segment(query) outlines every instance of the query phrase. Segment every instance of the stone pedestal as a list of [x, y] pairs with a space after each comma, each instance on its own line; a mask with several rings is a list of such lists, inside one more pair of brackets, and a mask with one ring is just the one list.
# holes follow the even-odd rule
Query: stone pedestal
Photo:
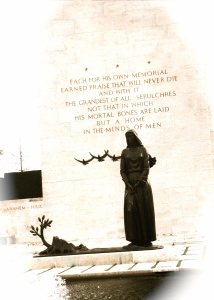
[[163, 249], [152, 250], [138, 251], [117, 252], [101, 253], [85, 254], [71, 255], [55, 256], [45, 257], [34, 257], [28, 260], [28, 267], [34, 269], [38, 269], [58, 267], [86, 266], [99, 265], [127, 264], [131, 263], [146, 262], [167, 261], [174, 261], [179, 259], [179, 254], [170, 247], [165, 246]]

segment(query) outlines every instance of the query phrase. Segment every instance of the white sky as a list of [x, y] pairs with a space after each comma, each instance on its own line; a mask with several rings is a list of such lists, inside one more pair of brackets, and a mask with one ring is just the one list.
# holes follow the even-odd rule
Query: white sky
[[15, 159], [14, 155], [19, 156], [19, 147], [21, 142], [23, 153], [23, 167], [32, 170], [41, 168], [40, 163], [39, 126], [39, 104], [36, 85], [38, 76], [37, 67], [37, 62], [38, 56], [42, 49], [43, 34], [42, 27], [51, 12], [51, 7], [55, 6], [57, 1], [3, 1], [0, 5], [0, 40], [1, 44], [0, 53], [0, 73], [1, 77], [0, 104], [0, 149], [4, 149], [4, 155], [0, 157], [0, 178], [3, 172], [16, 171], [19, 167], [19, 158]]

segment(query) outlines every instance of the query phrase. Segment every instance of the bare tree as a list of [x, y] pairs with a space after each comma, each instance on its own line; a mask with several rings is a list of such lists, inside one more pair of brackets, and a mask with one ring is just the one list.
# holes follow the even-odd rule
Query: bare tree
[[19, 163], [18, 163], [20, 167], [19, 167], [18, 171], [23, 172], [29, 169], [23, 168], [23, 164], [24, 160], [23, 157], [23, 153], [21, 143], [20, 141], [19, 151], [18, 156], [17, 156], [13, 154], [12, 155], [19, 160]]

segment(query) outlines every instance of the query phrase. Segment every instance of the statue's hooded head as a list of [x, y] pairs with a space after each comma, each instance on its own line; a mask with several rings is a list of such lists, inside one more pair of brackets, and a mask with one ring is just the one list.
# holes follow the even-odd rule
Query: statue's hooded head
[[130, 146], [128, 141], [127, 136], [128, 133], [132, 133], [135, 137], [135, 141], [137, 146], [142, 146], [142, 143], [138, 136], [138, 134], [134, 131], [136, 130], [130, 129], [132, 130], [128, 130], [125, 134], [127, 142], [127, 148], [129, 148], [129, 146]]

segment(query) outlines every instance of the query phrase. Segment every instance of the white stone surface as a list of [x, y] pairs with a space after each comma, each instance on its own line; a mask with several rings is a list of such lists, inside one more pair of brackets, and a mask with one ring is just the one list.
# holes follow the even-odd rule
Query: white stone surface
[[[148, 150], [158, 158], [158, 164], [149, 172], [154, 195], [157, 229], [159, 233], [180, 233], [195, 232], [197, 220], [201, 215], [201, 202], [210, 196], [208, 188], [202, 192], [201, 181], [209, 187], [213, 179], [212, 154], [210, 139], [210, 121], [205, 80], [206, 76], [204, 64], [196, 59], [196, 54], [188, 39], [187, 32], [180, 32], [178, 27], [182, 26], [183, 14], [178, 9], [175, 20], [169, 2], [135, 2], [134, 6], [128, 2], [118, 2], [113, 5], [112, 2], [91, 2], [84, 8], [88, 13], [86, 18], [76, 1], [71, 5], [65, 2], [61, 3], [61, 9], [64, 13], [56, 21], [54, 17], [47, 24], [52, 30], [53, 36], [47, 35], [47, 44], [50, 44], [49, 39], [60, 39], [66, 46], [60, 51], [51, 44], [53, 54], [55, 59], [54, 63], [45, 65], [54, 69], [51, 78], [46, 72], [47, 85], [41, 90], [42, 106], [41, 112], [43, 181], [44, 187], [44, 211], [50, 208], [54, 221], [66, 237], [80, 237], [85, 241], [102, 237], [106, 239], [116, 239], [123, 230], [123, 199], [124, 187], [119, 174], [119, 162], [113, 162], [106, 158], [105, 162], [99, 163], [95, 161], [84, 167], [72, 158], [90, 158], [89, 152], [101, 155], [105, 149], [119, 156], [125, 146], [124, 131], [106, 132], [107, 125], [98, 125], [97, 121], [105, 122], [108, 118], [88, 119], [90, 106], [78, 105], [78, 101], [98, 98], [100, 90], [92, 89], [86, 92], [61, 93], [59, 89], [74, 86], [69, 84], [70, 79], [85, 78], [87, 82], [80, 84], [89, 87], [89, 78], [94, 78], [93, 84], [103, 83], [102, 78], [106, 76], [111, 77], [110, 83], [114, 82], [113, 77], [128, 75], [127, 87], [131, 92], [119, 96], [130, 96], [128, 103], [129, 109], [123, 109], [120, 102], [107, 104], [119, 104], [119, 108], [107, 111], [101, 103], [99, 110], [95, 105], [93, 113], [113, 112], [114, 116], [109, 122], [112, 128], [118, 119], [121, 126], [139, 127], [138, 132]], [[142, 110], [149, 107], [131, 107], [131, 103], [137, 103], [136, 94], [150, 95], [158, 92], [171, 92], [170, 96], [149, 99], [146, 95], [144, 100], [154, 101], [150, 106], [153, 113], [144, 114], [146, 122], [127, 123], [126, 119], [131, 117], [118, 117], [118, 112], [136, 109], [139, 119], [142, 115]], [[135, 93], [129, 82], [133, 74], [154, 70], [167, 70], [168, 76], [136, 77], [144, 82], [139, 88], [139, 93]], [[169, 112], [154, 113], [154, 108], [169, 107]], [[64, 200], [66, 195], [69, 199], [65, 209], [58, 205]], [[151, 123], [156, 127], [159, 121], [162, 127], [147, 129], [145, 124]], [[68, 101], [76, 101], [76, 106], [65, 106]], [[84, 115], [85, 121], [74, 119], [80, 115]], [[158, 83], [154, 79], [164, 77], [163, 82]], [[203, 167], [206, 162], [206, 167], [203, 172], [195, 172]], [[152, 78], [155, 82], [145, 83], [144, 80]], [[76, 217], [71, 220], [70, 215], [74, 210]], [[47, 118], [54, 111], [54, 119]], [[71, 221], [73, 226], [64, 226], [65, 221], [68, 225]], [[90, 134], [84, 134], [85, 129], [90, 130]], [[115, 89], [110, 89], [115, 97]], [[103, 127], [103, 133], [97, 132]], [[110, 94], [104, 97], [110, 99]]]
[[[32, 208], [28, 200], [5, 201], [0, 204], [0, 228], [9, 234], [14, 234], [19, 242], [38, 242], [38, 238], [31, 235], [29, 226], [36, 223], [38, 217], [44, 214], [54, 221], [47, 233], [48, 239], [57, 234], [61, 238], [87, 244], [101, 239], [106, 240], [125, 239], [123, 215], [123, 206], [124, 186], [119, 173], [119, 162], [113, 162], [108, 158], [102, 163], [95, 160], [85, 167], [73, 158], [84, 159], [90, 158], [90, 152], [96, 155], [101, 154], [108, 149], [111, 154], [119, 155], [126, 146], [124, 134], [127, 127], [135, 128], [150, 154], [157, 157], [157, 165], [150, 170], [150, 180], [153, 189], [157, 232], [161, 234], [188, 235], [207, 235], [204, 211], [209, 210], [213, 192], [213, 163], [211, 108], [207, 71], [209, 67], [205, 35], [205, 24], [194, 17], [191, 6], [180, 9], [179, 2], [172, 4], [168, 1], [74, 1], [60, 1], [58, 6], [52, 10], [52, 0], [47, 3], [50, 12], [42, 29], [43, 41], [36, 59], [39, 72], [36, 76], [38, 100], [41, 104], [41, 151], [43, 186], [43, 198], [38, 208]], [[109, 99], [110, 110], [103, 105], [80, 104], [80, 100]], [[125, 79], [127, 92], [119, 93], [112, 83], [122, 83]], [[111, 112], [114, 117], [95, 117], [91, 120], [88, 115]], [[98, 83], [110, 83], [111, 88], [97, 88]], [[62, 91], [76, 86], [80, 90], [69, 92]], [[133, 79], [141, 81], [139, 85], [130, 83]], [[120, 116], [121, 112], [132, 113], [134, 115]], [[24, 209], [14, 210], [18, 205], [25, 205]], [[162, 70], [168, 73], [160, 76], [156, 73]], [[75, 79], [80, 80], [78, 85], [73, 83]], [[151, 108], [151, 113], [143, 110]], [[124, 108], [123, 104], [128, 104], [128, 108]], [[140, 102], [141, 106], [133, 107]], [[195, 31], [198, 35], [195, 41]], [[118, 108], [112, 107], [118, 103]], [[82, 90], [87, 85], [87, 90]], [[212, 228], [212, 224], [207, 225]]]
[[148, 262], [154, 262], [158, 261], [162, 262], [179, 260], [180, 258], [174, 251], [173, 247], [167, 249], [139, 251], [127, 252], [102, 253], [94, 254], [69, 255], [61, 256], [42, 257], [38, 257], [32, 258], [27, 260], [27, 265], [29, 269], [51, 268], [55, 267], [59, 268], [62, 267], [83, 266], [106, 265], [111, 265], [118, 264], [116, 265], [125, 264], [130, 264]]
[[159, 262], [156, 266], [154, 270], [154, 271], [157, 270], [161, 270], [159, 269], [164, 270], [170, 270], [175, 269], [178, 263], [178, 261], [167, 261], [165, 262]]
[[70, 268], [67, 270], [61, 273], [64, 275], [75, 274], [80, 274], [85, 271], [89, 269], [91, 266], [76, 266], [71, 268]]
[[172, 247], [167, 247], [167, 246], [162, 249], [154, 250], [137, 251], [133, 252], [133, 256], [134, 262], [142, 262], [161, 261], [170, 261], [179, 260], [180, 256], [178, 252]]
[[34, 277], [36, 275], [43, 274], [43, 272], [48, 271], [48, 268], [41, 268], [37, 269], [29, 270], [27, 272], [22, 275], [29, 277]]
[[196, 250], [196, 251], [200, 250], [204, 250], [205, 249], [205, 245], [203, 244], [198, 244], [196, 245], [192, 245], [188, 247], [188, 251], [191, 251]]
[[202, 259], [202, 254], [189, 254], [191, 255], [186, 254], [181, 256], [181, 260], [197, 260]]
[[128, 271], [129, 269], [130, 268], [134, 266], [133, 262], [132, 264], [118, 264], [112, 267], [109, 271], [110, 272], [115, 272]]
[[108, 270], [112, 265], [97, 265], [99, 266], [94, 266], [91, 268], [85, 271], [84, 270], [84, 274], [87, 273], [87, 274], [96, 273], [104, 272]]
[[192, 249], [194, 250], [188, 249], [188, 251], [186, 253], [186, 255], [203, 255], [204, 249], [203, 248], [201, 249]]
[[67, 267], [63, 268], [55, 268], [49, 269], [41, 273], [39, 273], [40, 278], [41, 276], [44, 277], [55, 276], [59, 274], [64, 272], [64, 271], [68, 269]]
[[180, 268], [195, 269], [201, 268], [203, 265], [202, 266], [202, 261], [194, 260], [183, 260], [181, 263]]
[[[57, 261], [57, 257], [45, 257], [37, 259], [27, 256], [25, 252], [26, 251], [25, 247], [6, 246], [2, 248], [6, 251], [6, 247], [11, 250], [7, 252], [14, 258], [12, 260], [4, 254], [5, 258], [5, 264], [2, 263], [2, 277], [8, 276], [9, 278], [12, 273], [13, 278], [22, 275], [24, 279], [34, 279], [38, 276], [43, 278], [50, 278], [56, 275], [65, 278], [90, 278], [97, 277], [120, 276], [133, 275], [133, 276], [141, 274], [157, 272], [169, 272], [182, 270], [203, 269], [209, 269], [212, 264], [212, 257], [207, 256], [203, 260], [201, 256], [192, 255], [192, 259], [184, 259], [186, 255], [183, 255], [181, 260], [172, 260], [168, 255], [168, 260], [161, 260], [161, 256], [155, 256], [150, 262], [133, 262], [127, 263], [99, 264], [95, 265], [91, 263], [83, 265], [76, 265], [74, 260], [71, 256], [69, 261], [69, 256], [59, 257], [60, 261]], [[114, 253], [120, 256], [123, 253]], [[117, 258], [111, 256], [115, 261]], [[19, 248], [19, 252], [15, 251]], [[174, 246], [170, 247], [174, 249]], [[76, 262], [80, 264], [80, 261]], [[53, 265], [54, 260], [54, 267]]]
[[28, 260], [27, 264], [30, 270], [31, 269], [49, 268], [58, 267], [63, 267], [82, 266], [86, 266], [101, 265], [105, 264], [106, 265], [110, 265], [124, 263], [129, 263], [133, 261], [133, 255], [134, 254], [125, 252], [123, 253], [110, 253], [96, 254], [74, 255], [59, 256], [45, 257], [40, 258], [40, 257], [33, 258]]
[[137, 263], [132, 269], [133, 271], [148, 270], [152, 270], [152, 267], [156, 264], [155, 260], [154, 262], [142, 263]]

